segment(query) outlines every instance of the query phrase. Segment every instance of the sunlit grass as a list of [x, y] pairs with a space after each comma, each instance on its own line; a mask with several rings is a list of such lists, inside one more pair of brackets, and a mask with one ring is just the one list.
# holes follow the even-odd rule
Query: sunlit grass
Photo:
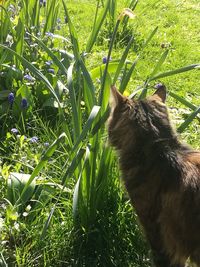
[[[22, 1], [31, 16], [25, 16], [22, 11], [14, 20], [1, 11], [5, 34], [1, 34], [1, 63], [0, 96], [2, 129], [1, 144], [1, 162], [0, 193], [1, 197], [0, 228], [1, 237], [0, 241], [0, 265], [5, 266], [13, 263], [17, 266], [103, 266], [108, 267], [117, 266], [149, 266], [148, 246], [144, 242], [131, 205], [120, 184], [118, 166], [114, 153], [108, 146], [105, 125], [110, 84], [114, 81], [127, 96], [140, 87], [138, 94], [144, 96], [147, 89], [151, 89], [156, 82], [165, 82], [169, 92], [177, 94], [180, 98], [169, 96], [167, 102], [176, 128], [182, 125], [196, 108], [200, 105], [199, 98], [200, 83], [198, 69], [167, 77], [154, 79], [160, 73], [164, 73], [184, 67], [200, 62], [198, 21], [200, 9], [197, 0], [171, 2], [170, 0], [160, 1], [151, 0], [139, 2], [134, 11], [136, 17], [127, 24], [116, 20], [123, 7], [128, 7], [131, 1], [117, 1], [117, 10], [112, 1], [78, 1], [76, 5], [73, 1], [48, 1], [47, 8], [39, 5], [39, 1]], [[22, 199], [28, 188], [28, 183], [17, 200], [11, 204], [7, 192], [7, 181], [11, 172], [31, 174], [29, 184], [33, 179], [36, 183], [36, 190], [25, 208]], [[195, 118], [181, 135], [182, 139], [199, 149], [199, 119]], [[8, 32], [14, 36], [14, 44], [9, 49], [6, 38]], [[14, 104], [8, 103], [9, 92], [14, 92]], [[19, 132], [14, 134], [11, 128], [17, 128]], [[123, 24], [126, 30], [127, 36], [123, 35]], [[25, 98], [27, 107], [21, 106]], [[103, 21], [97, 19], [94, 24], [95, 15]], [[28, 31], [24, 39], [23, 32]], [[134, 39], [128, 44], [133, 34]], [[110, 62], [105, 60], [110, 56]], [[116, 35], [111, 31], [116, 30]], [[149, 44], [144, 47], [145, 42]]]

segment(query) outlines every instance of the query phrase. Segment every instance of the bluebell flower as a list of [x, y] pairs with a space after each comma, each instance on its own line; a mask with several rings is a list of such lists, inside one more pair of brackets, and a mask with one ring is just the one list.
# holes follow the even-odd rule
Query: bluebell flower
[[15, 98], [13, 93], [11, 93], [13, 92], [9, 93], [8, 97], [8, 101], [10, 105], [12, 105], [14, 101], [14, 97]]
[[162, 88], [164, 85], [161, 83], [159, 83], [155, 85], [155, 88], [158, 89]]
[[40, 4], [42, 7], [42, 4], [45, 8], [46, 4], [46, 0], [40, 0]]
[[[103, 64], [106, 64], [107, 62], [107, 57], [103, 57], [102, 60]], [[111, 58], [110, 59], [111, 61]]]
[[54, 37], [54, 34], [50, 32], [46, 32], [46, 35], [49, 37]]
[[48, 141], [47, 143], [46, 141], [44, 144], [45, 147], [48, 147], [49, 145]]
[[57, 18], [57, 23], [61, 23], [61, 19], [59, 18]]
[[12, 128], [11, 131], [12, 134], [17, 134], [19, 132], [18, 129], [14, 128]]
[[106, 64], [107, 60], [107, 57], [103, 57], [102, 60], [103, 64]]
[[24, 109], [28, 107], [28, 103], [26, 98], [22, 98], [21, 105], [22, 109], [23, 107]]
[[38, 137], [37, 136], [33, 136], [30, 140], [31, 143], [37, 143], [38, 141]]
[[47, 61], [44, 63], [48, 66], [49, 66], [54, 62], [51, 60]]
[[30, 82], [34, 81], [34, 79], [31, 75], [27, 74], [25, 76], [24, 74], [24, 79]]
[[52, 74], [55, 74], [55, 70], [53, 68], [49, 68], [51, 69], [48, 69], [48, 72]]

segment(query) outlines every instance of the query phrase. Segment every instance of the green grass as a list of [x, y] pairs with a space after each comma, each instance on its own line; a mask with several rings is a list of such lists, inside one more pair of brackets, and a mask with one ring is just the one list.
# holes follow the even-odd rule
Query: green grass
[[[141, 233], [137, 218], [121, 183], [116, 156], [107, 146], [107, 134], [104, 128], [104, 117], [108, 101], [109, 86], [132, 33], [135, 39], [127, 58], [132, 63], [139, 53], [140, 58], [129, 80], [126, 75], [124, 84], [128, 83], [125, 93], [130, 94], [139, 86], [146, 89], [145, 81], [157, 64], [159, 73], [169, 71], [200, 62], [200, 33], [198, 28], [200, 11], [199, 0], [177, 1], [161, 1], [153, 0], [139, 1], [135, 10], [136, 18], [129, 21], [123, 32], [121, 24], [110, 51], [113, 65], [107, 66], [109, 74], [100, 70], [103, 57], [108, 55], [109, 43], [116, 20], [123, 7], [127, 7], [131, 1], [118, 1], [117, 10], [112, 24], [112, 16], [107, 15], [92, 48], [86, 56], [82, 56], [82, 52], [86, 51], [89, 36], [92, 31], [97, 1], [69, 0], [66, 9], [58, 5], [58, 9], [48, 7], [48, 13], [44, 8], [40, 8], [40, 17], [44, 22], [49, 16], [49, 23], [44, 24], [48, 32], [52, 30], [66, 39], [53, 38], [41, 35], [36, 38], [26, 35], [25, 41], [22, 35], [23, 29], [20, 21], [16, 35], [14, 27], [9, 30], [4, 23], [4, 30], [15, 36], [14, 44], [11, 48], [19, 54], [15, 58], [12, 50], [7, 54], [1, 48], [0, 105], [1, 138], [0, 151], [1, 168], [0, 185], [0, 266], [59, 266], [142, 267], [150, 266], [150, 256], [148, 247]], [[192, 107], [200, 105], [200, 90], [199, 69], [197, 69], [149, 82], [148, 88], [151, 93], [155, 83], [164, 81], [170, 93], [167, 101], [174, 124], [177, 128], [187, 120], [193, 110], [181, 103], [180, 99], [172, 97], [172, 92], [182, 97], [181, 101], [187, 100]], [[32, 180], [36, 180], [36, 188], [29, 201], [18, 207], [29, 187], [27, 183], [16, 203], [8, 203], [7, 182], [10, 172], [29, 173]], [[199, 114], [181, 134], [181, 139], [200, 149], [199, 140]], [[38, 20], [28, 5], [30, 17], [20, 14], [20, 18], [31, 34], [37, 34], [37, 28], [31, 27]], [[8, 106], [7, 97], [12, 90], [16, 97], [13, 107]], [[143, 51], [142, 47], [149, 35], [158, 26], [157, 32]], [[28, 109], [20, 109], [21, 100], [25, 97], [29, 103]], [[27, 72], [36, 78], [33, 83], [22, 78]], [[57, 75], [48, 72], [47, 60], [54, 60], [51, 66]], [[163, 64], [159, 61], [161, 56], [168, 48], [169, 52]], [[70, 54], [62, 55], [55, 49], [63, 49]], [[103, 1], [99, 1], [98, 17], [101, 13]], [[1, 33], [1, 44], [8, 45], [5, 41], [5, 36]], [[9, 131], [15, 127], [20, 131], [17, 135]], [[36, 143], [31, 142], [33, 136], [37, 136], [40, 140]], [[117, 87], [122, 86], [121, 80], [117, 78]], [[65, 21], [64, 16], [68, 16], [68, 25]], [[57, 14], [61, 22], [56, 22]], [[103, 76], [102, 83], [97, 80]], [[6, 22], [6, 18], [2, 16], [2, 21]], [[76, 62], [72, 64], [74, 55]], [[45, 142], [50, 144], [47, 148]]]

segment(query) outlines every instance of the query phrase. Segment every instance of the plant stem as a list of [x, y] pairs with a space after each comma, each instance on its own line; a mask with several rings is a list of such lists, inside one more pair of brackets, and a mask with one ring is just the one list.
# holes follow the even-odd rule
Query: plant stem
[[120, 23], [120, 19], [118, 19], [114, 29], [110, 44], [108, 54], [106, 63], [102, 79], [100, 94], [99, 101], [99, 105], [101, 106], [102, 104], [104, 92], [104, 90], [106, 79], [108, 68], [109, 63], [110, 59], [113, 46], [117, 31]]

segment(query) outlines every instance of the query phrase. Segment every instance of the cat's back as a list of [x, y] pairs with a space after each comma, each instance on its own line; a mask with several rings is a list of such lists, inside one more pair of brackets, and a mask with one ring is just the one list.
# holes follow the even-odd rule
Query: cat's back
[[186, 153], [184, 157], [185, 161], [190, 163], [191, 164], [196, 168], [199, 173], [200, 171], [200, 151], [193, 151]]
[[182, 174], [181, 180], [178, 187], [174, 191], [172, 190], [164, 193], [161, 198], [162, 208], [159, 218], [161, 226], [161, 230], [163, 238], [165, 245], [171, 255], [177, 250], [176, 257], [179, 257], [181, 255], [187, 255], [189, 256], [196, 247], [200, 247], [200, 234], [199, 230], [200, 220], [200, 151], [185, 150], [179, 151], [182, 163]]
[[194, 192], [192, 192], [197, 194], [199, 192], [200, 194], [200, 151], [190, 150], [186, 151], [182, 154], [183, 170], [183, 174], [182, 172], [183, 178], [183, 182], [186, 187], [191, 187]]

